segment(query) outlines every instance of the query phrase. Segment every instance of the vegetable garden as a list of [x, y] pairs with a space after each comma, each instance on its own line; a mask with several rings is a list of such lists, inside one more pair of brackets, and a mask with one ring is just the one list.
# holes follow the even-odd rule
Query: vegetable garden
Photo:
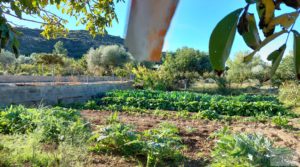
[[294, 164], [298, 165], [300, 148], [299, 140], [300, 134], [300, 122], [297, 115], [279, 101], [276, 96], [242, 94], [237, 96], [227, 96], [203, 94], [190, 92], [171, 92], [140, 90], [110, 91], [103, 98], [94, 99], [82, 104], [63, 105], [55, 107], [47, 107], [27, 108], [23, 106], [13, 106], [1, 109], [0, 122], [0, 166], [19, 166], [25, 164], [29, 166], [163, 166], [271, 166], [275, 164]]

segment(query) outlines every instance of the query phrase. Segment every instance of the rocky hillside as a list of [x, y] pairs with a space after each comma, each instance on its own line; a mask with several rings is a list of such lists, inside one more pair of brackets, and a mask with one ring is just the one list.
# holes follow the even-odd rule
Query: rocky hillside
[[23, 35], [19, 37], [20, 45], [20, 53], [24, 55], [29, 55], [34, 52], [38, 53], [42, 52], [51, 53], [53, 49], [53, 45], [58, 41], [62, 41], [66, 49], [68, 50], [68, 54], [70, 57], [79, 58], [85, 53], [92, 47], [98, 47], [102, 45], [123, 44], [123, 39], [119, 37], [110, 35], [98, 36], [94, 39], [87, 31], [81, 30], [71, 30], [67, 38], [60, 38], [53, 40], [47, 40], [43, 38], [40, 34], [41, 30], [37, 29], [19, 28], [17, 29], [23, 33]]

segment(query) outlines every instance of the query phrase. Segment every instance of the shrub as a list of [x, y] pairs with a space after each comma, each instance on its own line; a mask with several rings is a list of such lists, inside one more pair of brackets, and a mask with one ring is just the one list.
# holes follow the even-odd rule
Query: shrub
[[42, 136], [40, 141], [47, 142], [52, 142], [67, 141], [73, 144], [81, 142], [89, 137], [90, 133], [89, 124], [85, 122], [80, 116], [79, 112], [75, 110], [57, 107], [50, 109], [46, 108], [36, 109], [28, 109], [22, 106], [12, 106], [0, 112], [0, 133], [7, 134], [21, 134], [33, 132], [35, 130], [41, 131]]
[[34, 121], [35, 118], [36, 120], [37, 114], [32, 110], [27, 110], [25, 107], [21, 106], [12, 106], [2, 111], [0, 111], [0, 133], [8, 134], [19, 133], [23, 133], [30, 132], [34, 129], [35, 129], [37, 125], [36, 124]]
[[299, 84], [290, 82], [291, 83], [285, 82], [279, 89], [279, 96], [278, 96], [280, 101], [281, 101], [287, 105], [297, 106], [300, 105], [300, 86]]

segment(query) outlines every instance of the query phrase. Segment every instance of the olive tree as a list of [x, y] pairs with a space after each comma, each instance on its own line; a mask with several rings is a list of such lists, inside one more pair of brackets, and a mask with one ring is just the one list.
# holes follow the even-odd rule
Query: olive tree
[[85, 56], [86, 58], [88, 70], [92, 73], [104, 74], [105, 73], [110, 73], [112, 72], [112, 68], [125, 66], [124, 65], [127, 63], [132, 61], [133, 59], [131, 55], [121, 46], [115, 45], [112, 45], [108, 46], [101, 46], [98, 48], [91, 48]]
[[61, 41], [59, 41], [55, 43], [53, 51], [53, 54], [60, 54], [66, 56], [67, 56], [68, 52], [67, 49], [64, 48], [64, 43]]
[[2, 51], [0, 54], [0, 63], [4, 71], [6, 71], [9, 65], [11, 65], [15, 63], [16, 62], [16, 58], [15, 58], [14, 54], [8, 51]]

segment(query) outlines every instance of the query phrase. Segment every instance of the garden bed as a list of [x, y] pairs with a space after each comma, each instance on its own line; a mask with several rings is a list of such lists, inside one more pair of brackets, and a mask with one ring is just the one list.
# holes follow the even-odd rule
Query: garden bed
[[[177, 118], [174, 116], [173, 118], [169, 118], [151, 115], [136, 114], [136, 115], [125, 113], [119, 113], [120, 121], [129, 124], [131, 124], [136, 127], [138, 131], [144, 131], [152, 128], [163, 122], [168, 122], [176, 125], [180, 130], [180, 135], [183, 139], [183, 144], [187, 146], [187, 150], [184, 151], [184, 155], [189, 159], [184, 163], [188, 166], [207, 166], [211, 159], [211, 152], [214, 147], [216, 140], [211, 137], [214, 133], [226, 126], [228, 126], [232, 131], [240, 133], [245, 132], [262, 134], [274, 141], [276, 146], [282, 146], [291, 148], [295, 150], [295, 163], [300, 161], [300, 130], [299, 132], [300, 124], [299, 119], [293, 119], [292, 124], [294, 130], [290, 130], [282, 129], [270, 123], [249, 122], [237, 121], [232, 121], [231, 123], [219, 121], [199, 120], [193, 120]], [[108, 111], [101, 111], [85, 110], [81, 112], [84, 117], [92, 123], [94, 129], [95, 128], [100, 125], [104, 125], [106, 120], [112, 113]], [[102, 160], [99, 165], [112, 166], [110, 160], [111, 159], [104, 158], [100, 155], [97, 156]], [[114, 157], [116, 162], [123, 162], [123, 157]], [[126, 161], [132, 165], [137, 165], [134, 161], [130, 162]]]

